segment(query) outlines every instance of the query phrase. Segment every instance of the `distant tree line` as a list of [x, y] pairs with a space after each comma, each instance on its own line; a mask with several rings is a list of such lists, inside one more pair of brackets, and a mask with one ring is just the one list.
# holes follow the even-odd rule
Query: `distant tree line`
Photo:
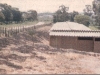
[[22, 12], [17, 8], [11, 6], [7, 4], [0, 4], [0, 23], [3, 24], [3, 23], [7, 24], [12, 23], [12, 22], [17, 23], [25, 21], [32, 21], [37, 20], [37, 12], [34, 10], [30, 10], [27, 12]]

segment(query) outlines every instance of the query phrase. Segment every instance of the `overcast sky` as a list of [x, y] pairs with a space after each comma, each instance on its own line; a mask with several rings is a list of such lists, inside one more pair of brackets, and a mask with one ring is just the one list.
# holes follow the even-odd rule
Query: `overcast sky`
[[20, 9], [22, 11], [26, 11], [32, 9], [36, 10], [38, 13], [43, 12], [55, 12], [59, 7], [59, 6], [63, 4], [64, 5], [69, 7], [69, 11], [71, 11], [75, 10], [81, 12], [82, 12], [85, 7], [85, 5], [89, 4], [90, 5], [91, 5], [93, 0], [0, 0], [0, 3], [6, 3], [14, 7], [16, 7]]

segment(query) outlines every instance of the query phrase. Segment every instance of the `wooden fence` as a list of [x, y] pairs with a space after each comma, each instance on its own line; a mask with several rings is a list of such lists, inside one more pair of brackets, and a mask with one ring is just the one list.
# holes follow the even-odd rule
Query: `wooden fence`
[[12, 28], [8, 27], [9, 28], [5, 27], [0, 27], [0, 37], [9, 37], [13, 35], [16, 35], [21, 32], [32, 30], [36, 29], [40, 27], [46, 26], [47, 25], [51, 25], [51, 23], [48, 24], [38, 25], [37, 26], [35, 25], [23, 26], [11, 27]]
[[22, 27], [13, 27], [9, 28], [11, 27], [8, 28], [4, 27], [0, 27], [0, 37], [9, 37], [13, 35], [17, 35], [18, 33], [23, 32], [25, 31], [34, 29], [34, 27], [30, 27], [26, 28], [28, 26], [24, 26]]

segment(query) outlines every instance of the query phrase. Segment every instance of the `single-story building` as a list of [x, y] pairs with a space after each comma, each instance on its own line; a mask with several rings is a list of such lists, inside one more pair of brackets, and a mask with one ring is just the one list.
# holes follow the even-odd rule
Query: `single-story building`
[[95, 29], [95, 31], [90, 29], [84, 25], [83, 24], [79, 24], [74, 22], [58, 22], [57, 24], [56, 22], [50, 30], [50, 34], [49, 32], [50, 38], [50, 44], [51, 46], [59, 48], [72, 49], [83, 51], [96, 52], [100, 52], [100, 31], [96, 31]]

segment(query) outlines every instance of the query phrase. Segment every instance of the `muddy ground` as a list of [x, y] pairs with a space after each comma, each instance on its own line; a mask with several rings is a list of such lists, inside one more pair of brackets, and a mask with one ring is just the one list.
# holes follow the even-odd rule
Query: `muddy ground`
[[54, 48], [49, 46], [49, 32], [48, 30], [52, 27], [50, 26], [46, 26], [39, 28], [33, 31], [35, 32], [30, 31], [26, 31], [26, 32], [15, 35], [9, 38], [1, 38], [0, 41], [0, 74], [100, 74], [100, 54], [89, 52], [83, 52], [75, 50], [69, 49], [60, 49]]

